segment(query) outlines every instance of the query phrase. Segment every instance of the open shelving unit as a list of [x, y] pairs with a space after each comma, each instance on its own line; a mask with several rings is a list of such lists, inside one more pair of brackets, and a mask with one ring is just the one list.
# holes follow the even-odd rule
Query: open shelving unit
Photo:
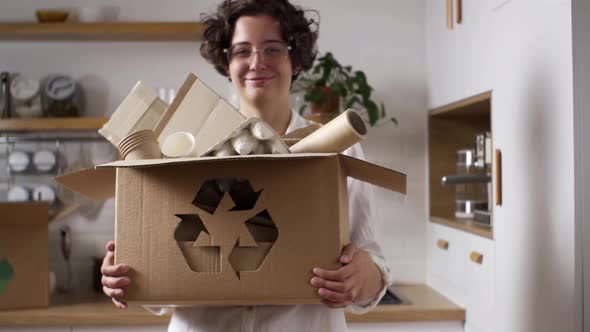
[[[475, 139], [475, 135], [484, 132], [491, 132], [491, 103], [492, 93], [489, 91], [437, 108], [429, 111], [428, 117], [429, 195], [429, 220], [433, 222], [488, 238], [493, 239], [493, 227], [480, 226], [470, 219], [460, 219], [455, 217], [455, 186], [441, 186], [441, 176], [456, 174], [457, 150], [467, 148], [473, 148]], [[494, 183], [494, 175], [492, 175], [492, 183]]]
[[97, 130], [102, 127], [102, 125], [106, 123], [108, 119], [103, 117], [78, 117], [74, 118], [18, 118], [4, 119], [0, 120], [0, 133], [36, 132], [37, 131], [88, 131]]
[[42, 23], [25, 22], [21, 23], [0, 23], [0, 41], [200, 41], [202, 32], [202, 24], [197, 22], [127, 22], [105, 23]]

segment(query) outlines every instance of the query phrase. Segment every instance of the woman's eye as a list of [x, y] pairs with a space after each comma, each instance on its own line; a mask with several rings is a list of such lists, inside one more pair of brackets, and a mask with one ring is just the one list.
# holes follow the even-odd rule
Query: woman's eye
[[237, 49], [232, 52], [233, 56], [240, 57], [249, 57], [251, 53], [251, 50], [246, 48], [240, 48], [242, 49]]
[[281, 54], [281, 49], [277, 47], [269, 47], [264, 49], [264, 53], [268, 55], [275, 56]]

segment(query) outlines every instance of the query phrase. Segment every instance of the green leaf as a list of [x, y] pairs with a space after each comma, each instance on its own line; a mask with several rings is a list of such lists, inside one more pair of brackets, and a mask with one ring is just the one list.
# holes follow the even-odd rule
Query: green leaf
[[14, 273], [13, 269], [9, 262], [6, 260], [4, 260], [0, 262], [0, 294], [2, 294], [6, 289], [8, 285], [12, 280]]

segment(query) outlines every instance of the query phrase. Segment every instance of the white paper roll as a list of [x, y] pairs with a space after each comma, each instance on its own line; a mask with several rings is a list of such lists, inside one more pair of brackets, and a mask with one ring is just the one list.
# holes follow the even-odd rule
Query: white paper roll
[[250, 127], [250, 130], [253, 136], [258, 139], [261, 140], [267, 140], [273, 137], [274, 136], [273, 132], [268, 126], [265, 122], [261, 121], [253, 123]]
[[236, 153], [234, 149], [229, 141], [227, 141], [221, 145], [218, 149], [213, 152], [213, 155], [218, 157], [222, 157], [227, 156], [236, 155]]
[[234, 149], [238, 154], [243, 155], [247, 155], [251, 153], [255, 149], [258, 142], [255, 137], [251, 134], [249, 130], [242, 130], [239, 136], [231, 138], [231, 143]]

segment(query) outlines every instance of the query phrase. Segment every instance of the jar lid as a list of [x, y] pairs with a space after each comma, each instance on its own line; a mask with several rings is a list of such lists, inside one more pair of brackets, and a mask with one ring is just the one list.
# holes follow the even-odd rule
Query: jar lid
[[25, 202], [29, 200], [30, 198], [30, 193], [25, 187], [19, 186], [14, 186], [8, 191], [7, 196], [8, 201], [13, 202]]
[[76, 87], [76, 83], [74, 79], [66, 75], [53, 75], [48, 78], [45, 87], [45, 94], [50, 98], [56, 100], [63, 100], [71, 97], [75, 93]]
[[40, 90], [40, 82], [37, 80], [27, 78], [19, 75], [12, 80], [10, 86], [10, 90], [12, 97], [18, 100], [24, 101], [29, 100], [37, 96]]

